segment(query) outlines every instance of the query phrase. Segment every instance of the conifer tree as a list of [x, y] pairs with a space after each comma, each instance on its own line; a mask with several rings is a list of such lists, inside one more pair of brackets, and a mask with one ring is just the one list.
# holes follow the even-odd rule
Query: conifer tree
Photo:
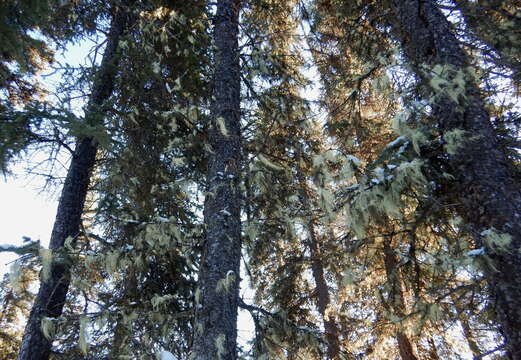
[[37, 278], [37, 273], [34, 269], [36, 265], [35, 257], [25, 256], [11, 264], [12, 269], [9, 274], [5, 274], [0, 287], [0, 323], [0, 354], [7, 360], [14, 360], [17, 356], [23, 332], [23, 323], [19, 323], [19, 319], [28, 316], [34, 296], [29, 289]]
[[[515, 0], [511, 1], [480, 1], [472, 2], [464, 0], [457, 0], [455, 3], [456, 7], [460, 10], [465, 24], [468, 28], [467, 33], [471, 36], [476, 38], [484, 43], [487, 48], [483, 51], [488, 61], [492, 60], [495, 64], [510, 70], [512, 72], [509, 78], [515, 83], [519, 84], [521, 77], [521, 59], [519, 55], [521, 52], [521, 36], [518, 29], [521, 25], [521, 17], [519, 14], [521, 3]], [[489, 21], [483, 21], [485, 15]]]
[[[435, 225], [440, 231], [434, 232], [428, 229], [432, 223], [448, 221], [452, 215], [446, 211], [440, 215], [444, 218], [435, 221], [432, 201], [435, 194], [422, 179], [416, 184], [398, 185], [399, 174], [404, 165], [423, 162], [419, 156], [418, 138], [431, 136], [425, 134], [421, 113], [411, 109], [412, 116], [408, 119], [415, 124], [415, 130], [406, 133], [395, 127], [401, 137], [387, 144], [386, 137], [392, 134], [390, 124], [398, 106], [393, 103], [393, 94], [402, 94], [409, 90], [404, 86], [400, 88], [400, 83], [410, 86], [406, 77], [389, 89], [389, 79], [387, 75], [395, 72], [397, 60], [393, 53], [398, 51], [376, 25], [387, 9], [361, 2], [355, 6], [341, 6], [335, 2], [325, 1], [319, 3], [315, 32], [322, 37], [314, 46], [317, 61], [326, 85], [326, 103], [334, 101], [328, 125], [332, 135], [339, 136], [343, 130], [349, 137], [352, 133], [357, 141], [348, 150], [365, 160], [369, 160], [357, 182], [338, 194], [354, 194], [355, 202], [348, 205], [351, 219], [349, 228], [355, 232], [353, 241], [358, 253], [373, 258], [371, 280], [376, 277], [381, 258], [376, 258], [362, 247], [370, 244], [384, 251], [387, 237], [403, 233], [390, 252], [387, 245], [387, 254], [398, 254], [402, 260], [395, 262], [394, 269], [387, 263], [383, 296], [394, 283], [394, 290], [380, 298], [384, 309], [375, 309], [398, 326], [399, 344], [416, 342], [420, 357], [423, 339], [416, 335], [407, 340], [403, 330], [426, 327], [435, 326], [432, 320], [434, 304], [425, 306], [433, 297], [444, 298], [443, 291], [465, 292], [465, 285], [444, 280], [443, 288], [436, 289], [435, 284], [443, 279], [440, 275], [447, 271], [428, 264], [420, 265], [420, 259], [434, 250], [441, 263], [447, 262], [447, 254], [455, 264], [462, 262], [465, 257], [455, 245], [448, 255], [444, 238], [454, 238], [442, 229], [451, 228], [444, 225]], [[393, 316], [390, 306], [396, 306], [393, 294], [397, 293], [396, 281], [391, 281], [404, 270], [405, 289], [414, 289], [413, 296], [405, 302], [413, 308], [402, 307], [405, 316]], [[367, 131], [362, 128], [373, 123], [374, 136], [365, 138]], [[347, 61], [340, 62], [334, 50], [340, 52]], [[365, 229], [363, 234], [357, 235], [360, 220]], [[387, 336], [384, 332], [378, 335], [376, 345]], [[409, 107], [412, 102], [418, 104], [416, 99], [405, 100], [405, 107]], [[393, 191], [399, 191], [401, 199], [396, 203], [397, 198]], [[358, 106], [348, 106], [359, 98]], [[370, 182], [365, 185], [362, 179], [367, 176]], [[410, 181], [415, 177], [410, 174], [405, 177]], [[399, 204], [405, 197], [410, 197], [405, 203]], [[349, 278], [357, 273], [349, 271]], [[371, 109], [371, 103], [380, 107]], [[436, 295], [431, 292], [444, 289]], [[343, 88], [342, 84], [348, 84], [349, 89]], [[377, 348], [370, 351], [376, 356]], [[407, 150], [412, 142], [414, 149]], [[427, 174], [433, 170], [425, 167]], [[479, 279], [473, 286], [480, 286]], [[369, 228], [367, 222], [375, 224]], [[372, 305], [376, 301], [366, 301]], [[431, 318], [430, 325], [425, 320]], [[343, 122], [335, 123], [336, 118]], [[413, 314], [425, 314], [418, 317]]]
[[238, 40], [239, 32], [239, 13], [241, 9], [241, 2], [236, 0], [219, 0], [217, 4], [213, 34], [215, 46], [213, 84], [213, 94], [211, 107], [212, 117], [208, 135], [211, 151], [208, 165], [207, 184], [204, 213], [206, 229], [206, 237], [203, 246], [196, 297], [196, 312], [194, 328], [194, 340], [191, 357], [196, 360], [214, 359], [233, 360], [237, 358], [237, 318], [240, 275], [241, 239], [240, 170], [242, 166], [241, 150], [240, 101], [240, 74]]
[[31, 77], [47, 63], [52, 59], [52, 52], [44, 41], [37, 39], [31, 32], [43, 25], [50, 12], [51, 7], [48, 1], [39, 1], [37, 2], [5, 2], [0, 5], [0, 41], [2, 45], [2, 50], [0, 56], [0, 87], [2, 94], [2, 108], [12, 102], [27, 102], [35, 95], [39, 88]]
[[[65, 243], [69, 238], [73, 243], [80, 230], [80, 224], [91, 174], [96, 158], [97, 148], [96, 141], [91, 135], [79, 139], [69, 167], [68, 173], [63, 188], [52, 234], [49, 249], [51, 256], [43, 266], [49, 268], [43, 272], [39, 291], [36, 297], [26, 326], [18, 359], [48, 359], [51, 351], [51, 342], [44, 335], [41, 328], [42, 318], [47, 317], [57, 317], [61, 315], [70, 282], [69, 264], [65, 258], [57, 259], [62, 251]], [[112, 93], [114, 80], [117, 69], [117, 50], [120, 37], [127, 25], [127, 13], [122, 9], [115, 9], [115, 14], [108, 37], [108, 41], [102, 62], [94, 84], [92, 93], [86, 108], [86, 120], [90, 126], [99, 125], [103, 120], [103, 105]]]
[[[521, 356], [519, 319], [517, 311], [521, 288], [512, 279], [510, 274], [518, 272], [521, 261], [518, 251], [521, 233], [519, 226], [521, 199], [518, 183], [508, 165], [509, 161], [499, 147], [495, 133], [483, 104], [470, 61], [452, 32], [449, 23], [433, 1], [394, 1], [391, 8], [396, 20], [392, 25], [396, 36], [400, 39], [404, 52], [417, 76], [422, 82], [424, 94], [433, 107], [432, 116], [442, 137], [446, 139], [459, 131], [467, 134], [466, 138], [459, 138], [456, 151], [447, 154], [450, 171], [456, 178], [458, 190], [461, 194], [461, 215], [475, 235], [477, 246], [483, 248], [491, 262], [487, 272], [488, 280], [496, 299], [496, 309], [511, 357], [518, 360]], [[447, 87], [440, 87], [438, 80], [447, 81]]]
[[[25, 125], [21, 138], [1, 133], [0, 156], [8, 160], [32, 141], [60, 140], [34, 132], [41, 119], [54, 119], [79, 137], [63, 192], [50, 251], [42, 250], [43, 276], [36, 304], [42, 304], [43, 295], [53, 293], [54, 312], [31, 312], [20, 359], [47, 358], [53, 341], [56, 356], [69, 359], [148, 358], [174, 355], [181, 359], [435, 359], [491, 356], [518, 359], [520, 287], [508, 277], [519, 270], [520, 171], [516, 129], [520, 122], [514, 106], [498, 101], [516, 95], [518, 57], [518, 0], [439, 1], [431, 0], [340, 1], [220, 0], [216, 2], [151, 0], [131, 3], [132, 7], [78, 1], [44, 5], [63, 14], [77, 13], [38, 26], [48, 38], [65, 38], [106, 26], [111, 12], [115, 15], [102, 62], [93, 81], [84, 123], [70, 120], [64, 112], [30, 111], [5, 101], [9, 129]], [[237, 307], [250, 311], [255, 327], [250, 349], [237, 346]], [[70, 219], [61, 219], [72, 181], [81, 184]], [[239, 298], [241, 253], [254, 300]], [[22, 334], [6, 331], [0, 317], [0, 334], [10, 338], [0, 343], [9, 357]], [[30, 294], [6, 308], [11, 319]], [[13, 299], [12, 293], [3, 292], [2, 301]], [[492, 21], [486, 22], [479, 11], [484, 9]], [[73, 179], [83, 168], [81, 182]], [[25, 21], [31, 29], [39, 21]], [[74, 226], [65, 232], [63, 222]]]
[[44, 41], [35, 38], [31, 33], [39, 27], [47, 16], [50, 9], [47, 1], [25, 3], [5, 2], [0, 5], [0, 43], [2, 43], [0, 59], [0, 171], [6, 174], [8, 167], [8, 162], [26, 147], [29, 140], [28, 121], [18, 113], [16, 107], [25, 104], [41, 95], [42, 91], [41, 87], [35, 79], [35, 74], [52, 60], [52, 52]]

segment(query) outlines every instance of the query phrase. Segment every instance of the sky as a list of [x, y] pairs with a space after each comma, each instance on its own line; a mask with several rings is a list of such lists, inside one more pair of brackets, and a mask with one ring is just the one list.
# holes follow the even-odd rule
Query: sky
[[[2, 179], [0, 183], [0, 222], [0, 245], [12, 244], [15, 245], [22, 245], [22, 236], [27, 236], [34, 240], [40, 240], [43, 246], [47, 246], [49, 241], [50, 235], [57, 206], [57, 199], [39, 191], [44, 184], [40, 181], [35, 180], [31, 181], [21, 175], [19, 178], [12, 178]], [[7, 270], [10, 262], [14, 261], [18, 256], [14, 254], [4, 252], [0, 254], [0, 274], [4, 274]]]
[[[0, 178], [0, 245], [10, 244], [15, 245], [21, 245], [23, 236], [29, 237], [33, 240], [41, 240], [41, 245], [47, 248], [56, 212], [59, 195], [59, 188], [51, 194], [42, 191], [45, 184], [43, 177], [27, 176], [24, 169], [24, 161], [12, 166], [11, 171], [16, 175]], [[88, 56], [94, 42], [87, 40], [70, 45], [65, 53], [56, 53], [56, 59], [58, 63], [66, 63], [73, 66], [84, 65], [90, 63]], [[0, 277], [8, 270], [10, 263], [16, 259], [17, 255], [5, 252], [0, 254]], [[60, 75], [57, 71], [51, 77], [46, 75], [51, 72], [49, 68], [40, 75], [40, 81], [52, 88], [60, 80]]]

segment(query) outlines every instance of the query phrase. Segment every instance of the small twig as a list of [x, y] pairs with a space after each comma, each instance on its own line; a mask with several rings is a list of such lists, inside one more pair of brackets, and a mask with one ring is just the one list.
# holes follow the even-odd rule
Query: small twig
[[275, 316], [275, 315], [266, 310], [259, 307], [253, 305], [249, 305], [244, 302], [242, 298], [239, 298], [238, 303], [239, 301], [239, 307], [248, 311], [253, 312], [259, 312], [267, 316]]

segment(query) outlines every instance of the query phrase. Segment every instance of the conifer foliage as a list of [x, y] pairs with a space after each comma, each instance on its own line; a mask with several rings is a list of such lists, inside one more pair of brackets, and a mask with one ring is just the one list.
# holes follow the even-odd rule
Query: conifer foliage
[[[521, 360], [521, 288], [515, 274], [521, 273], [520, 103], [521, 5], [518, 0], [220, 0], [214, 1], [142, 0], [78, 1], [3, 1], [0, 9], [0, 171], [7, 176], [21, 162], [62, 190], [49, 246], [25, 237], [22, 245], [0, 245], [0, 251], [20, 255], [0, 284], [0, 358], [13, 360], [88, 359], [180, 359], [184, 360], [291, 359], [502, 359]], [[56, 54], [75, 45], [91, 46], [91, 64], [77, 67], [57, 62]], [[62, 182], [55, 164], [64, 164], [66, 174]], [[31, 163], [33, 158], [46, 158], [44, 166]], [[242, 323], [243, 315], [252, 320], [246, 329]], [[60, 87], [47, 80], [59, 76]]]

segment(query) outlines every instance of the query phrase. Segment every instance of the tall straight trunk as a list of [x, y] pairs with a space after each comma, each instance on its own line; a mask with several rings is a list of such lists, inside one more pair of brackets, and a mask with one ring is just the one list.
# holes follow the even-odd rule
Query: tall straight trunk
[[[496, 311], [511, 359], [521, 360], [521, 284], [514, 275], [521, 273], [521, 193], [519, 187], [508, 168], [509, 161], [499, 147], [496, 136], [480, 95], [480, 90], [469, 74], [466, 80], [464, 94], [458, 103], [446, 95], [440, 94], [431, 100], [432, 111], [442, 135], [452, 130], [459, 129], [465, 131], [467, 135], [461, 143], [457, 154], [447, 154], [452, 175], [456, 176], [461, 205], [458, 210], [460, 215], [476, 234], [480, 234], [485, 230], [493, 228], [500, 233], [510, 235], [511, 240], [506, 249], [493, 248], [481, 235], [476, 235], [477, 245], [484, 247], [492, 265], [486, 269], [487, 279], [495, 297]], [[447, 20], [432, 0], [391, 0], [394, 13], [390, 20], [394, 32], [401, 41], [405, 55], [418, 77], [427, 85], [430, 78], [424, 70], [424, 65], [430, 68], [439, 64], [467, 74], [470, 62], [452, 31]]]
[[[117, 317], [116, 323], [114, 327], [112, 341], [108, 359], [116, 359], [123, 358], [130, 355], [125, 347], [125, 341], [132, 338], [129, 329], [124, 320], [124, 316], [121, 315]], [[137, 281], [135, 273], [133, 272], [129, 274], [127, 272], [122, 288], [123, 298], [127, 298], [138, 292], [137, 287]], [[133, 232], [129, 231], [124, 235], [129, 239], [132, 233]]]
[[[401, 283], [401, 278], [399, 272], [397, 259], [391, 246], [391, 240], [388, 238], [384, 238], [384, 260], [386, 276], [390, 286], [389, 303], [390, 309], [394, 314], [400, 318], [404, 318], [405, 301], [404, 301]], [[400, 328], [396, 332], [396, 339], [398, 343], [400, 356], [402, 360], [419, 360], [414, 354], [413, 348], [409, 338]]]
[[240, 201], [239, 183], [241, 152], [240, 116], [240, 74], [238, 40], [238, 18], [240, 7], [240, 0], [218, 0], [213, 34], [215, 47], [215, 64], [212, 115], [212, 121], [209, 132], [209, 139], [212, 150], [209, 161], [207, 176], [207, 195], [205, 201], [204, 219], [206, 227], [206, 237], [201, 261], [196, 299], [197, 307], [194, 329], [194, 342], [192, 348], [192, 360], [232, 360], [237, 358], [237, 319], [240, 273], [241, 242]]
[[299, 182], [301, 196], [304, 210], [308, 212], [310, 217], [307, 222], [308, 232], [309, 237], [307, 244], [310, 251], [312, 275], [315, 283], [315, 290], [317, 307], [323, 323], [327, 345], [327, 359], [334, 359], [338, 358], [340, 351], [339, 330], [335, 320], [330, 317], [327, 313], [327, 309], [331, 301], [328, 286], [325, 278], [324, 267], [319, 241], [317, 235], [316, 225], [317, 221], [315, 216], [312, 212], [310, 195], [306, 183], [300, 164], [300, 158], [302, 149], [298, 149], [296, 162], [297, 170], [297, 178]]
[[463, 332], [465, 338], [469, 347], [469, 349], [475, 358], [479, 358], [481, 351], [479, 346], [474, 336], [472, 329], [470, 325], [469, 317], [466, 313], [464, 307], [462, 307], [458, 300], [457, 296], [453, 294], [451, 297], [454, 303], [454, 307], [459, 315], [459, 319]]
[[479, 359], [482, 353], [478, 344], [472, 332], [472, 330], [469, 324], [468, 317], [464, 312], [460, 312], [460, 323], [462, 327], [464, 336], [467, 341], [470, 350], [475, 358]]
[[[55, 253], [62, 250], [65, 240], [70, 237], [74, 238], [78, 236], [80, 229], [80, 224], [91, 175], [95, 162], [97, 147], [95, 140], [89, 136], [78, 140], [63, 187], [51, 236], [49, 248]], [[26, 325], [19, 354], [17, 360], [46, 360], [50, 357], [52, 343], [43, 334], [41, 328], [41, 321], [43, 317], [58, 318], [62, 313], [70, 282], [70, 266], [63, 262], [52, 261], [49, 279], [41, 279], [40, 287]], [[117, 50], [119, 40], [126, 23], [126, 17], [123, 11], [118, 11], [112, 22], [108, 40], [99, 71], [94, 82], [92, 93], [89, 100], [85, 114], [86, 119], [98, 119], [102, 112], [101, 106], [112, 95], [118, 62]]]
[[331, 301], [329, 291], [325, 277], [321, 251], [316, 232], [315, 219], [312, 218], [309, 222], [308, 226], [309, 236], [309, 246], [311, 258], [311, 263], [312, 273], [315, 283], [317, 306], [323, 322], [327, 344], [327, 359], [337, 359], [340, 353], [339, 334], [339, 330], [335, 321], [332, 317], [327, 314], [327, 309]]

